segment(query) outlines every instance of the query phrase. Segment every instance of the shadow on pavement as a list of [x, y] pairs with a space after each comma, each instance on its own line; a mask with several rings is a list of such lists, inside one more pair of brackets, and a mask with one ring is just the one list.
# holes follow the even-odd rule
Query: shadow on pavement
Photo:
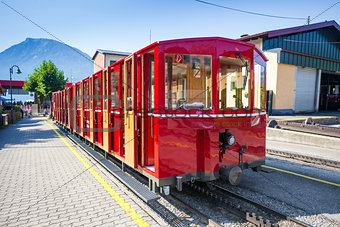
[[28, 145], [26, 144], [36, 143], [43, 140], [47, 140], [52, 139], [58, 137], [44, 121], [48, 118], [36, 117], [32, 118], [25, 118], [20, 120], [13, 124], [9, 125], [5, 128], [0, 131], [0, 150], [5, 147], [9, 147], [14, 145], [23, 146]]

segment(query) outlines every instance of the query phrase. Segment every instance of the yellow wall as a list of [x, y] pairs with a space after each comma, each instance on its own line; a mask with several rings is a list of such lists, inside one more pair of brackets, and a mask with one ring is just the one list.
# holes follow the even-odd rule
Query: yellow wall
[[262, 38], [257, 38], [259, 39], [253, 40], [248, 41], [248, 42], [253, 44], [257, 46], [260, 50], [262, 50], [262, 46], [263, 42]]
[[276, 96], [273, 101], [273, 109], [293, 109], [294, 107], [294, 96], [295, 66], [293, 65], [282, 64], [278, 64], [277, 82], [276, 95]]
[[270, 60], [267, 63], [267, 80], [266, 82], [267, 90], [273, 90], [273, 99], [272, 108], [279, 110], [293, 109], [294, 105], [294, 96], [295, 66], [291, 65], [284, 64], [278, 63], [278, 53], [274, 52], [265, 52], [266, 57]]

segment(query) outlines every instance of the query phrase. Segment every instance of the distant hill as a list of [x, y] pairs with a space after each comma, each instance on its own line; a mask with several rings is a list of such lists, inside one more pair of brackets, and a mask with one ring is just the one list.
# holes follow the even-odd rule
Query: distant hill
[[0, 80], [9, 80], [9, 68], [14, 64], [19, 66], [22, 74], [13, 73], [12, 78], [14, 80], [26, 80], [28, 74], [32, 74], [35, 68], [39, 67], [43, 60], [51, 60], [57, 67], [59, 69], [64, 71], [65, 78], [67, 78], [70, 83], [73, 76], [72, 81], [73, 83], [77, 82], [93, 73], [93, 63], [89, 55], [75, 48], [77, 51], [64, 44], [54, 40], [48, 39], [39, 39], [27, 38], [26, 40], [18, 44], [14, 45], [0, 53]]

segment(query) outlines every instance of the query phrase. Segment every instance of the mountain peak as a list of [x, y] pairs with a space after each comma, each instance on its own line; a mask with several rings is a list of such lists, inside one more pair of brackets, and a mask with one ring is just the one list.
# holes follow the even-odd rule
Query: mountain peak
[[51, 60], [57, 67], [59, 69], [64, 71], [65, 78], [69, 78], [69, 82], [76, 82], [88, 76], [93, 73], [93, 63], [90, 56], [83, 52], [75, 48], [74, 49], [62, 43], [55, 40], [43, 38], [32, 38], [28, 37], [22, 42], [11, 47], [0, 53], [0, 79], [8, 80], [8, 69], [14, 64], [18, 65], [23, 73], [19, 75], [13, 75], [13, 80], [26, 80], [28, 75], [33, 73], [35, 68], [39, 67], [42, 64], [43, 60]]

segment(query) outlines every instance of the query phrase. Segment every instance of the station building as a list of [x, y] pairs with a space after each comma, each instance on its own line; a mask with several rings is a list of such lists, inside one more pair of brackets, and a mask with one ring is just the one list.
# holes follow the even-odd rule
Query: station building
[[327, 21], [319, 23], [283, 29], [264, 32], [253, 35], [243, 35], [239, 40], [249, 42], [254, 44], [263, 51], [269, 60], [267, 64], [267, 90], [272, 91], [272, 114], [288, 114], [306, 112], [316, 112], [322, 110], [340, 110], [340, 26], [334, 21]]
[[114, 51], [109, 50], [97, 49], [95, 53], [92, 58], [92, 59], [94, 62], [94, 72], [97, 72], [105, 68], [123, 58], [130, 55], [131, 53], [122, 52]]

